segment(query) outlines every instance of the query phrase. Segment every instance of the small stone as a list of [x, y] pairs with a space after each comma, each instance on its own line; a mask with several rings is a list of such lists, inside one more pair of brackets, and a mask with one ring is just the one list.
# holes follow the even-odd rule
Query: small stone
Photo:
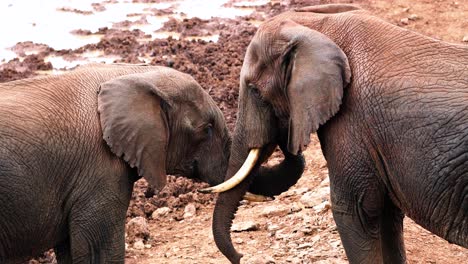
[[407, 18], [404, 18], [400, 19], [400, 24], [403, 25], [408, 25], [409, 23], [409, 19]]
[[312, 243], [314, 244], [321, 239], [321, 236], [319, 235], [315, 235], [315, 236], [311, 238]]
[[335, 248], [339, 247], [341, 245], [341, 241], [339, 240], [333, 240], [329, 242], [330, 245]]
[[306, 208], [310, 208], [315, 206], [323, 202], [324, 199], [323, 198], [321, 194], [315, 191], [305, 193], [300, 199], [300, 201]]
[[301, 244], [296, 248], [298, 249], [302, 249], [309, 248], [313, 247], [313, 243], [303, 243], [305, 244]]
[[146, 244], [144, 245], [145, 249], [149, 249], [153, 247], [152, 246], [151, 244]]
[[241, 238], [237, 238], [233, 241], [237, 244], [241, 244], [245, 242], [241, 239]]
[[322, 213], [330, 209], [331, 207], [330, 203], [327, 201], [325, 201], [320, 204], [313, 207], [314, 210], [318, 212]]
[[146, 239], [150, 236], [148, 225], [146, 218], [142, 217], [139, 216], [132, 219], [128, 222], [126, 227], [127, 229], [127, 233], [128, 239], [130, 242], [135, 241], [139, 239], [141, 240]]
[[187, 204], [184, 210], [184, 213], [183, 218], [186, 219], [193, 218], [196, 214], [196, 208], [194, 204], [192, 203], [188, 203], [190, 204]]
[[465, 35], [462, 40], [464, 42], [468, 42], [468, 35]]
[[291, 207], [290, 208], [289, 214], [290, 213], [295, 213], [301, 211], [303, 209], [300, 204], [295, 202], [296, 203], [293, 203]]
[[231, 228], [231, 231], [236, 232], [251, 231], [255, 231], [259, 229], [259, 228], [258, 224], [252, 221], [248, 221], [244, 222], [241, 222], [233, 224]]
[[414, 21], [418, 20], [419, 18], [420, 17], [416, 14], [411, 14], [408, 18], [409, 20]]
[[291, 210], [287, 207], [270, 206], [266, 206], [261, 213], [262, 216], [283, 216], [287, 215], [290, 211]]
[[279, 226], [275, 224], [272, 224], [267, 226], [267, 230], [271, 232], [272, 231], [276, 231], [280, 229], [280, 228]]
[[142, 250], [146, 247], [145, 246], [142, 240], [136, 240], [138, 241], [134, 242], [133, 247], [134, 249], [138, 250]]
[[152, 214], [152, 218], [155, 219], [159, 217], [163, 217], [168, 215], [170, 213], [171, 209], [167, 207], [163, 207], [156, 209]]

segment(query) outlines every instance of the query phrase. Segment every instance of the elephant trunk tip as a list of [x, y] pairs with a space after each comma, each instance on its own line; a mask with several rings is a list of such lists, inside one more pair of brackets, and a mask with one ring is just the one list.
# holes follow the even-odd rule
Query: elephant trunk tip
[[[239, 253], [234, 247], [229, 232], [226, 232], [226, 228], [223, 228], [223, 232], [219, 232], [221, 231], [217, 229], [216, 225], [213, 225], [213, 232], [215, 240], [215, 243], [223, 255], [233, 264], [240, 264], [240, 261], [243, 256], [243, 254]], [[231, 224], [227, 227], [229, 231], [232, 221], [231, 223]]]
[[237, 252], [236, 251], [236, 255], [231, 259], [230, 260], [232, 264], [240, 264], [240, 261], [243, 256], [243, 254], [241, 254]]

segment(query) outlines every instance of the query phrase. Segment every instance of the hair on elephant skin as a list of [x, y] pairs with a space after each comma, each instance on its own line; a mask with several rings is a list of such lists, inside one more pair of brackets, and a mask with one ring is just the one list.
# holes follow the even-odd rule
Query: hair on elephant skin
[[355, 6], [339, 4], [307, 7], [283, 13], [263, 23], [259, 28], [248, 47], [241, 72], [238, 117], [233, 138], [231, 157], [226, 179], [230, 178], [240, 167], [251, 149], [260, 148], [264, 154], [272, 146], [279, 145], [286, 157], [284, 163], [290, 166], [280, 177], [274, 173], [275, 168], [264, 168], [257, 165], [243, 183], [218, 196], [213, 218], [213, 231], [216, 245], [232, 263], [239, 263], [242, 256], [233, 247], [229, 232], [231, 223], [243, 194], [248, 190], [258, 194], [274, 195], [286, 190], [300, 178], [303, 168], [301, 153], [309, 143], [310, 134], [317, 132], [329, 169], [332, 211], [343, 245], [350, 263], [405, 263], [406, 255], [403, 240], [403, 216], [407, 216], [428, 230], [452, 243], [468, 248], [468, 47], [436, 40], [390, 24]]
[[108, 65], [91, 65], [62, 75], [20, 80], [0, 85], [0, 263], [15, 263], [53, 247], [57, 256], [58, 263], [123, 263], [125, 253], [124, 240], [125, 218], [134, 182], [142, 175], [157, 191], [165, 186], [166, 174], [198, 178], [211, 184], [221, 183], [225, 175], [229, 157], [230, 139], [222, 113], [211, 98], [191, 76], [169, 68], [152, 66]]

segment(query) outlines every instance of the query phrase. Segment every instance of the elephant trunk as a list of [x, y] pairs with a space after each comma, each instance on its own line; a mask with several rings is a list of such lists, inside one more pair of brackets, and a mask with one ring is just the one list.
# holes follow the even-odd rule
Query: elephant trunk
[[275, 195], [278, 195], [286, 191], [298, 181], [304, 172], [305, 166], [305, 161], [301, 152], [299, 155], [293, 155], [288, 152], [282, 151], [285, 157], [283, 161], [272, 167], [260, 167], [258, 172], [255, 176], [248, 190], [250, 193], [271, 197]]
[[[212, 229], [215, 242], [219, 250], [228, 258], [231, 263], [239, 263], [242, 256], [242, 254], [238, 253], [233, 246], [230, 234], [230, 230], [234, 216], [238, 209], [240, 202], [248, 189], [255, 175], [263, 161], [269, 157], [274, 150], [275, 144], [267, 144], [261, 147], [260, 156], [250, 173], [243, 181], [233, 188], [227, 191], [220, 193], [217, 199], [213, 215], [213, 220]], [[247, 157], [249, 152], [249, 147], [245, 139], [245, 129], [238, 124], [242, 124], [242, 118], [241, 116], [236, 127], [231, 148], [231, 155], [230, 157], [226, 180], [230, 178], [240, 169]]]
[[[272, 153], [277, 145], [269, 144], [262, 148], [261, 156], [247, 177], [239, 184], [235, 187], [225, 192], [220, 193], [215, 205], [213, 217], [213, 224], [212, 228], [215, 242], [219, 250], [228, 258], [231, 263], [239, 263], [242, 255], [236, 251], [232, 243], [230, 234], [230, 230], [234, 216], [238, 209], [241, 199], [248, 190], [257, 194], [271, 196], [280, 194], [296, 183], [304, 171], [305, 163], [302, 154], [296, 156], [289, 153], [282, 147], [285, 158], [281, 163], [271, 168], [261, 167], [262, 162], [268, 158]], [[241, 144], [235, 144], [242, 141], [238, 141], [233, 143], [233, 148], [228, 175], [234, 174], [242, 164], [243, 155], [235, 156], [239, 154], [247, 152], [246, 146]], [[242, 148], [246, 148], [242, 151], [238, 151]]]
[[247, 178], [234, 188], [222, 193], [219, 195], [214, 209], [212, 230], [215, 242], [219, 250], [228, 258], [230, 262], [235, 264], [239, 263], [242, 256], [242, 254], [238, 253], [234, 247], [231, 239], [230, 230], [234, 216], [238, 209], [241, 200], [249, 186], [253, 175], [258, 168], [259, 165], [256, 166]]
[[244, 82], [240, 88], [238, 118], [234, 133], [228, 169], [225, 180], [230, 179], [241, 167], [248, 156], [252, 149], [260, 149], [260, 156], [250, 173], [243, 181], [233, 188], [219, 195], [214, 209], [212, 229], [216, 245], [225, 256], [233, 263], [239, 263], [242, 256], [234, 249], [230, 235], [230, 230], [234, 216], [237, 211], [240, 202], [258, 172], [260, 166], [272, 153], [276, 146], [277, 132], [276, 134], [277, 121], [272, 109], [266, 105], [259, 106], [252, 95], [253, 90], [246, 90]]

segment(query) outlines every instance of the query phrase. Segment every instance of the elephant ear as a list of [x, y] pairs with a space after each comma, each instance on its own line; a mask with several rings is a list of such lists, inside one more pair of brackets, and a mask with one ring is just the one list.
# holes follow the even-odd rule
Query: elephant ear
[[280, 32], [285, 39], [289, 40], [288, 45], [282, 56], [282, 63], [286, 78], [286, 93], [289, 101], [290, 119], [288, 141], [288, 152], [297, 155], [310, 141], [310, 133], [315, 132], [320, 125], [324, 123], [337, 113], [343, 96], [343, 89], [350, 83], [351, 73], [347, 58], [343, 51], [331, 40], [323, 34], [288, 20], [282, 26]]
[[139, 73], [120, 77], [101, 84], [98, 96], [98, 110], [104, 139], [115, 155], [122, 157], [132, 167], [136, 167], [139, 175], [144, 177], [158, 191], [166, 185], [166, 157], [169, 138], [168, 118], [166, 112], [170, 104], [166, 95], [153, 84], [139, 77]]

